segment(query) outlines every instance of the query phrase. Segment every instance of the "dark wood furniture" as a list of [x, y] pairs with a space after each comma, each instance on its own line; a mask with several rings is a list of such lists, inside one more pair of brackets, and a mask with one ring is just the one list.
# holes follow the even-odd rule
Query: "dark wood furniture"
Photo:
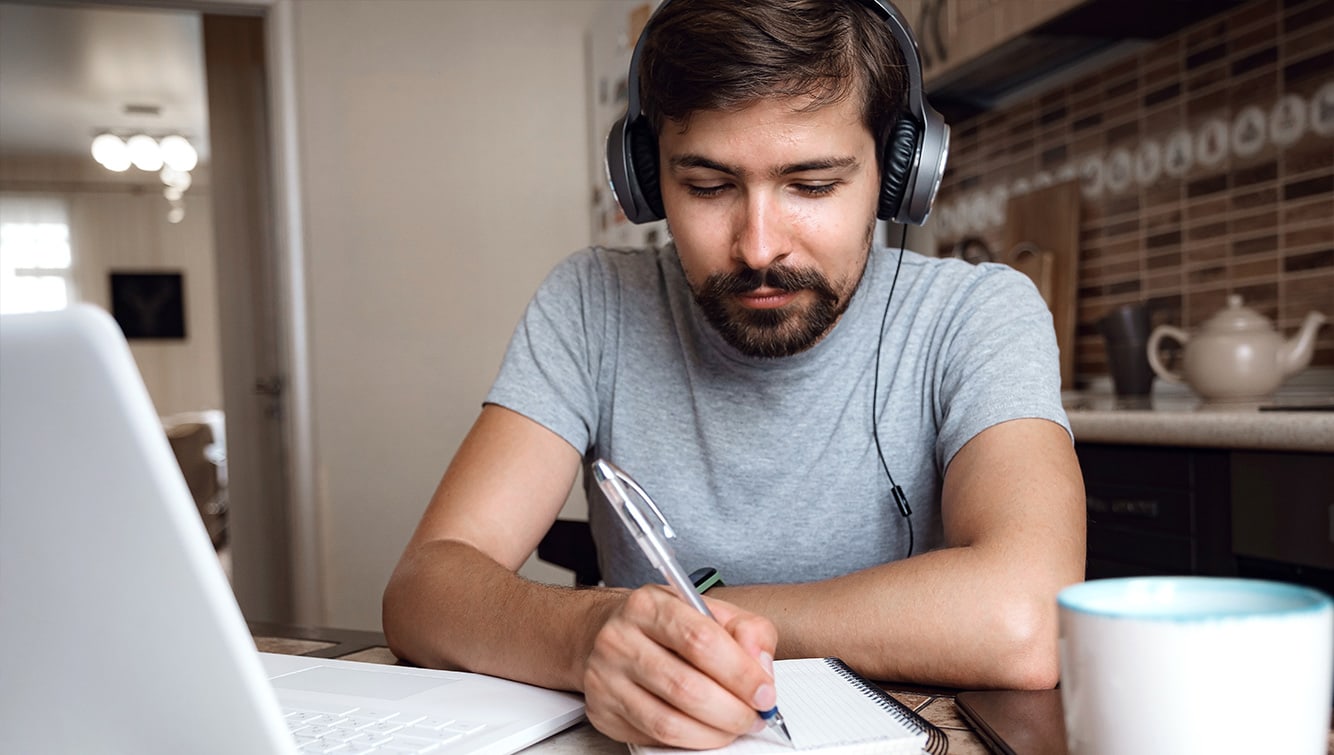
[[1266, 578], [1306, 585], [1334, 594], [1334, 542], [1331, 538], [1330, 508], [1334, 501], [1334, 454], [1322, 453], [1076, 443], [1085, 482], [1088, 517], [1088, 547], [1087, 578], [1172, 574]]

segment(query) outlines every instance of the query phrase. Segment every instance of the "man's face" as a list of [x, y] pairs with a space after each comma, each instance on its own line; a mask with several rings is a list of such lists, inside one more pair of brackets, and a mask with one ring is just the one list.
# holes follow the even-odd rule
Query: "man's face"
[[874, 140], [860, 118], [860, 107], [853, 97], [804, 113], [805, 98], [762, 101], [738, 111], [704, 111], [693, 114], [686, 129], [669, 120], [659, 137], [664, 208], [691, 290], [708, 320], [733, 347], [751, 356], [776, 357], [798, 353], [815, 344], [831, 329], [846, 308], [864, 272], [874, 226], [879, 187]]

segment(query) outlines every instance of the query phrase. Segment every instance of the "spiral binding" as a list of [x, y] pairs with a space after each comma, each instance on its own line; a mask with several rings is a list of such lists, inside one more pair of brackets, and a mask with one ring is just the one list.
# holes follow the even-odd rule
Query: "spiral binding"
[[948, 748], [948, 740], [941, 730], [895, 699], [884, 690], [866, 679], [838, 658], [825, 658], [826, 662], [835, 672], [861, 691], [869, 698], [910, 730], [926, 733], [927, 741], [923, 749], [932, 755], [946, 755]]

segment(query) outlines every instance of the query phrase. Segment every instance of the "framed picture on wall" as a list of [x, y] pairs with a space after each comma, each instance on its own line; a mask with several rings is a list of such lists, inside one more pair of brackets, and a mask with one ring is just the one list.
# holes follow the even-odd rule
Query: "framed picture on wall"
[[111, 301], [111, 312], [127, 339], [152, 339], [183, 340], [186, 336], [183, 278], [182, 272], [136, 272], [114, 271], [110, 273]]

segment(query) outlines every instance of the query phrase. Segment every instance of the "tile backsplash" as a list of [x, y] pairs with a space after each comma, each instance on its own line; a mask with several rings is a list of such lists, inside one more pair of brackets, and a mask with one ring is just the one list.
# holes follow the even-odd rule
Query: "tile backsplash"
[[[1144, 301], [1154, 306], [1154, 322], [1195, 327], [1224, 306], [1228, 294], [1236, 293], [1289, 336], [1312, 308], [1334, 317], [1334, 0], [1255, 0], [1187, 28], [1082, 77], [1033, 98], [953, 123], [950, 163], [930, 225], [940, 256], [951, 254], [960, 240], [979, 237], [999, 253], [1008, 198], [1055, 183], [1075, 181], [1082, 196], [1081, 208], [1075, 373], [1082, 379], [1107, 374], [1105, 351], [1095, 322], [1115, 305]], [[1320, 330], [1313, 365], [1334, 366], [1334, 324]]]

